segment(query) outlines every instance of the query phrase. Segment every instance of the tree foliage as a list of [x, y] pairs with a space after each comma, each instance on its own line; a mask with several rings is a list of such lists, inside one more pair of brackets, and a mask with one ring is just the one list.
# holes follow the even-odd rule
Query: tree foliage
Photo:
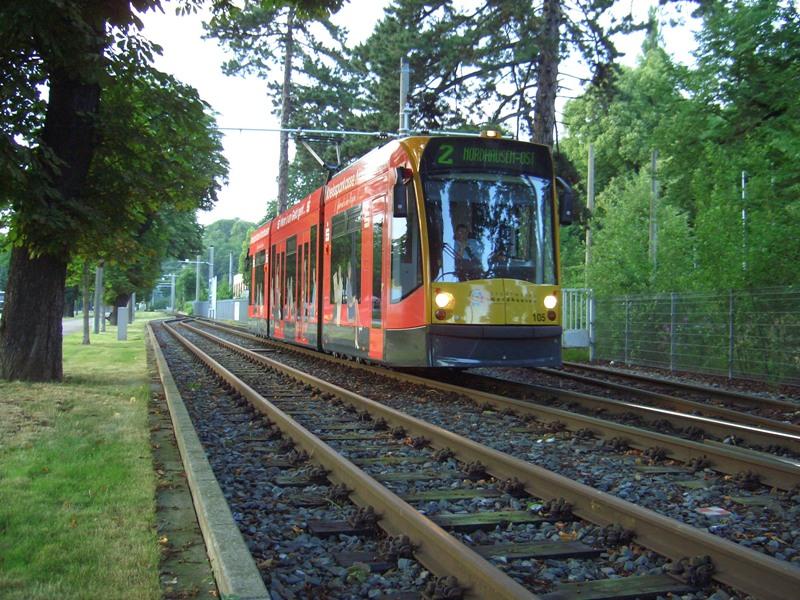
[[[637, 27], [628, 16], [601, 25], [601, 16], [619, 3], [612, 0], [594, 0], [567, 6], [559, 0], [544, 3], [557, 9], [555, 21], [543, 14], [542, 4], [525, 0], [489, 0], [479, 3], [458, 3], [451, 0], [393, 0], [368, 40], [348, 51], [343, 31], [320, 18], [314, 28], [299, 22], [294, 29], [306, 40], [292, 70], [292, 85], [287, 105], [277, 100], [286, 100], [285, 89], [281, 89], [278, 69], [287, 50], [286, 10], [276, 11], [273, 3], [252, 1], [244, 3], [241, 10], [225, 18], [214, 17], [208, 31], [234, 52], [235, 59], [226, 65], [227, 72], [253, 72], [272, 77], [270, 87], [277, 111], [284, 117], [288, 106], [292, 115], [281, 124], [295, 128], [392, 132], [398, 127], [399, 67], [401, 56], [408, 59], [411, 69], [409, 100], [411, 122], [413, 130], [474, 130], [489, 126], [515, 133], [519, 137], [532, 137], [537, 113], [554, 115], [556, 74], [561, 57], [570, 51], [579, 53], [590, 67], [595, 80], [605, 85], [612, 79], [617, 53], [611, 36]], [[293, 203], [326, 181], [327, 172], [300, 146], [288, 174], [288, 205]], [[306, 139], [327, 164], [347, 163], [383, 142], [378, 137], [343, 137], [336, 139]], [[544, 31], [556, 36], [549, 41], [549, 63], [542, 60]], [[549, 90], [539, 98], [539, 108], [534, 110], [534, 96], [545, 80]], [[544, 141], [552, 140], [552, 118], [543, 127], [550, 130]]]
[[652, 290], [684, 289], [691, 284], [692, 254], [686, 251], [692, 248], [692, 235], [685, 213], [665, 203], [660, 204], [656, 214], [659, 225], [659, 242], [656, 257], [656, 268], [652, 268], [648, 239], [650, 176], [646, 170], [641, 170], [638, 175], [617, 177], [597, 196], [597, 213], [602, 215], [602, 227], [596, 232], [592, 253], [593, 259], [588, 271], [588, 281], [598, 295], [606, 295], [623, 290], [627, 293], [642, 293]]
[[[186, 220], [167, 223], [171, 211], [190, 214], [196, 206], [211, 202], [224, 168], [218, 140], [209, 130], [213, 124], [195, 94], [147, 67], [155, 48], [137, 33], [141, 24], [133, 11], [159, 6], [158, 0], [95, 2], [36, 0], [24, 3], [5, 3], [0, 6], [0, 62], [4, 79], [0, 99], [2, 137], [0, 141], [0, 206], [12, 245], [7, 303], [0, 326], [0, 375], [7, 378], [50, 380], [61, 378], [61, 318], [68, 261], [76, 255], [101, 257], [114, 249], [132, 265], [126, 277], [131, 285], [158, 264], [152, 255], [169, 246], [180, 226], [191, 229]], [[182, 7], [196, 6], [195, 0], [183, 0]]]
[[1, 231], [0, 234], [0, 290], [6, 290], [8, 279], [8, 273], [10, 258], [10, 249], [5, 236]]
[[551, 68], [557, 73], [558, 62], [566, 53], [575, 51], [585, 60], [598, 81], [607, 81], [611, 76], [617, 52], [611, 39], [612, 35], [636, 28], [629, 16], [603, 27], [599, 17], [616, 3], [612, 0], [597, 0], [562, 8], [563, 2], [549, 0], [544, 5], [556, 8], [554, 63], [545, 65], [542, 58], [546, 43], [544, 32], [553, 24], [543, 12], [543, 5], [525, 0], [493, 0], [472, 4], [462, 4], [446, 0], [394, 0], [370, 38], [354, 51], [354, 66], [360, 73], [374, 128], [389, 131], [395, 129], [399, 88], [397, 70], [401, 56], [408, 57], [412, 71], [409, 98], [414, 129], [430, 130], [472, 128], [488, 124], [504, 127], [520, 136], [532, 136], [534, 128], [534, 100], [542, 69]]
[[208, 300], [208, 292], [207, 279], [202, 268], [200, 275], [199, 295], [195, 298], [195, 293], [198, 292], [196, 283], [197, 279], [196, 265], [190, 264], [180, 270], [176, 278], [176, 306], [183, 306], [188, 302], [196, 300]]
[[205, 227], [203, 234], [203, 245], [204, 253], [200, 260], [209, 260], [209, 248], [214, 246], [214, 273], [220, 282], [227, 281], [230, 255], [234, 258], [233, 264], [234, 274], [239, 266], [239, 260], [243, 242], [249, 243], [249, 236], [255, 227], [254, 223], [238, 219], [220, 220]]
[[[288, 129], [293, 122], [295, 88], [313, 89], [317, 83], [315, 76], [320, 62], [326, 60], [341, 61], [342, 33], [329, 19], [329, 10], [337, 9], [342, 5], [339, 1], [318, 2], [315, 10], [311, 11], [298, 7], [297, 3], [248, 0], [241, 7], [235, 6], [216, 11], [205, 27], [209, 37], [217, 38], [235, 57], [223, 65], [223, 71], [228, 74], [253, 74], [268, 80], [268, 91], [280, 120], [281, 129]], [[289, 155], [289, 132], [280, 131], [277, 204], [282, 212], [288, 205]], [[296, 74], [296, 63], [301, 64], [299, 79]], [[322, 27], [323, 31], [315, 30], [314, 25]]]
[[86, 185], [86, 195], [94, 199], [91, 230], [104, 233], [78, 239], [76, 262], [103, 260], [107, 266], [104, 280], [106, 301], [115, 310], [134, 292], [142, 294], [151, 289], [160, 273], [160, 266], [165, 257], [185, 258], [201, 250], [201, 229], [195, 218], [195, 211], [212, 207], [227, 169], [220, 138], [206, 104], [200, 100], [195, 90], [148, 66], [133, 62], [119, 61], [111, 66], [111, 76], [103, 87], [103, 100], [99, 116], [99, 139]]
[[[638, 68], [623, 70], [611, 98], [591, 91], [568, 105], [565, 117], [571, 134], [563, 147], [584, 173], [589, 142], [595, 145], [598, 204], [592, 223], [596, 242], [588, 283], [605, 293], [621, 294], [646, 291], [705, 290], [795, 284], [800, 278], [800, 240], [796, 226], [800, 205], [796, 160], [800, 153], [800, 108], [793, 100], [800, 92], [800, 18], [789, 2], [771, 0], [702, 3], [697, 13], [703, 19], [695, 68], [676, 67], [661, 47], [655, 32], [647, 39]], [[656, 262], [649, 260], [647, 239], [651, 190], [645, 181], [650, 178], [650, 152], [658, 148], [658, 253]]]
[[[86, 208], [82, 189], [91, 163], [100, 102], [100, 89], [114, 54], [107, 51], [115, 42], [135, 60], [150, 58], [152, 48], [134, 33], [136, 21], [131, 8], [145, 9], [153, 5], [154, 1], [96, 3], [60, 2], [53, 0], [38, 0], [24, 3], [4, 3], [0, 13], [0, 62], [5, 79], [0, 104], [3, 116], [2, 161], [0, 180], [4, 183], [3, 199], [11, 210], [7, 214], [11, 240], [35, 254], [62, 252], [75, 232], [91, 224], [93, 213]], [[47, 101], [42, 95], [47, 88]]]

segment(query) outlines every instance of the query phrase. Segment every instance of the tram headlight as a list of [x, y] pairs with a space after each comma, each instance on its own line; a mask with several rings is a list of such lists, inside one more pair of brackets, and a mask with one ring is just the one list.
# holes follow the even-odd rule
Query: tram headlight
[[449, 292], [441, 292], [441, 291], [435, 294], [434, 301], [438, 308], [443, 309], [449, 308], [453, 306], [454, 300], [454, 296]]
[[556, 307], [558, 301], [556, 296], [552, 294], [545, 296], [543, 303], [546, 309], [552, 309]]

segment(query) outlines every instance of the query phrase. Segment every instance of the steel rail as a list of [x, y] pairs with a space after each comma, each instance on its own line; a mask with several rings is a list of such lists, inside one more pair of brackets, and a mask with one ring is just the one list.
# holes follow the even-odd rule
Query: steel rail
[[[765, 453], [756, 451], [742, 452], [734, 446], [703, 443], [647, 430], [565, 410], [532, 403], [486, 392], [478, 391], [406, 373], [394, 371], [379, 367], [346, 361], [347, 366], [390, 378], [464, 396], [479, 405], [489, 404], [499, 410], [510, 409], [520, 414], [546, 418], [564, 423], [571, 430], [588, 429], [605, 438], [618, 438], [626, 440], [632, 447], [643, 450], [657, 445], [668, 450], [671, 458], [686, 462], [694, 458], [703, 457], [711, 461], [713, 469], [726, 474], [735, 475], [742, 471], [752, 471], [759, 474], [763, 484], [785, 490], [789, 490], [800, 484], [800, 464]], [[297, 346], [265, 339], [247, 332], [237, 326], [233, 328], [204, 320], [203, 324], [219, 330], [229, 332], [234, 329], [236, 334], [256, 342], [287, 349], [311, 357], [342, 365], [343, 360]], [[201, 335], [207, 334], [202, 330], [186, 325], [191, 330]]]
[[584, 428], [601, 433], [603, 437], [624, 439], [633, 447], [643, 450], [655, 446], [664, 447], [672, 458], [688, 463], [693, 458], [703, 457], [711, 461], [711, 467], [720, 472], [734, 475], [744, 471], [752, 471], [759, 474], [763, 484], [786, 490], [790, 490], [800, 483], [800, 463], [762, 452], [751, 450], [744, 455], [739, 448], [718, 443], [711, 446], [705, 443], [647, 430], [565, 410], [514, 399], [491, 393], [472, 390], [455, 385], [405, 374], [400, 379], [469, 397], [478, 405], [489, 404], [500, 410], [511, 409], [521, 414], [546, 415], [554, 420], [563, 422], [572, 431]]
[[[717, 441], [706, 439], [702, 444], [717, 448], [721, 447], [738, 454], [746, 456], [756, 456], [763, 457], [764, 454], [758, 451], [742, 447], [727, 445]], [[800, 470], [800, 461], [790, 458], [772, 455], [770, 455], [771, 459], [777, 463], [781, 463], [789, 466], [792, 468]], [[794, 485], [789, 487], [783, 488], [780, 485], [781, 489], [791, 490], [795, 487]]]
[[[517, 477], [532, 495], [545, 499], [562, 497], [572, 504], [574, 514], [597, 525], [620, 524], [635, 531], [637, 542], [654, 551], [675, 561], [691, 555], [710, 555], [715, 567], [713, 579], [764, 600], [785, 600], [794, 596], [800, 585], [800, 569], [768, 556], [638, 506], [537, 466], [515, 458], [354, 393], [257, 353], [184, 324], [188, 328], [254, 362], [278, 371], [380, 417], [395, 425], [400, 425], [412, 434], [426, 437], [434, 447], [450, 448], [462, 462], [479, 461], [485, 465], [489, 474], [501, 480]], [[768, 589], [763, 585], [769, 581]]]
[[650, 418], [664, 418], [675, 426], [684, 427], [691, 426], [700, 427], [717, 436], [723, 438], [733, 435], [749, 443], [763, 446], [780, 445], [800, 455], [800, 435], [781, 431], [774, 431], [741, 423], [736, 423], [699, 415], [695, 415], [629, 401], [617, 400], [570, 390], [565, 390], [539, 384], [508, 382], [494, 378], [499, 382], [523, 386], [531, 390], [557, 397], [564, 401], [574, 401], [588, 408], [600, 409], [619, 414], [631, 413]]
[[762, 397], [735, 391], [720, 389], [700, 384], [674, 380], [648, 375], [623, 371], [597, 365], [593, 365], [564, 361], [564, 366], [609, 374], [623, 378], [632, 379], [665, 386], [674, 387], [707, 394], [725, 401], [738, 401], [745, 402], [758, 407], [771, 406], [785, 410], [800, 411], [800, 403], [766, 397]]
[[[379, 526], [391, 535], [406, 534], [415, 546], [415, 556], [427, 568], [438, 575], [453, 575], [466, 587], [470, 598], [536, 599], [533, 594], [379, 483], [310, 432], [286, 413], [274, 405], [170, 326], [165, 324], [166, 329], [188, 350], [270, 419], [300, 447], [307, 452], [312, 462], [318, 463], [330, 471], [329, 478], [348, 487], [352, 491], [350, 497], [357, 505], [374, 507], [380, 514]], [[314, 377], [251, 353], [251, 358], [296, 380], [322, 389], [329, 384]]]
[[[551, 376], [569, 379], [583, 383], [619, 391], [646, 399], [650, 399], [665, 407], [679, 412], [690, 411], [700, 411], [707, 416], [720, 417], [733, 422], [737, 422], [773, 431], [779, 431], [796, 435], [800, 433], [800, 426], [785, 422], [707, 403], [677, 397], [667, 394], [630, 386], [615, 382], [600, 380], [576, 373], [547, 368], [536, 369]], [[795, 405], [793, 410], [800, 413], [800, 405]]]

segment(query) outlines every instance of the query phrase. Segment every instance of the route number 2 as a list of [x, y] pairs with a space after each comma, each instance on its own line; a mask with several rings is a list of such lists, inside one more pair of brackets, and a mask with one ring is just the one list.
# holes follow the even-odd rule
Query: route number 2
[[454, 151], [454, 147], [449, 144], [443, 144], [439, 149], [439, 153], [437, 159], [437, 164], [444, 165], [454, 165], [452, 155]]

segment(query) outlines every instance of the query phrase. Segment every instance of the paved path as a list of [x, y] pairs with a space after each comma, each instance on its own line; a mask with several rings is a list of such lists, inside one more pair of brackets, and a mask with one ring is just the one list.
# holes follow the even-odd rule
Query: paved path
[[[82, 331], [83, 325], [83, 321], [82, 316], [78, 318], [64, 318], [62, 321], [62, 330], [64, 335], [75, 332]], [[90, 320], [90, 329], [93, 325], [93, 321]]]

